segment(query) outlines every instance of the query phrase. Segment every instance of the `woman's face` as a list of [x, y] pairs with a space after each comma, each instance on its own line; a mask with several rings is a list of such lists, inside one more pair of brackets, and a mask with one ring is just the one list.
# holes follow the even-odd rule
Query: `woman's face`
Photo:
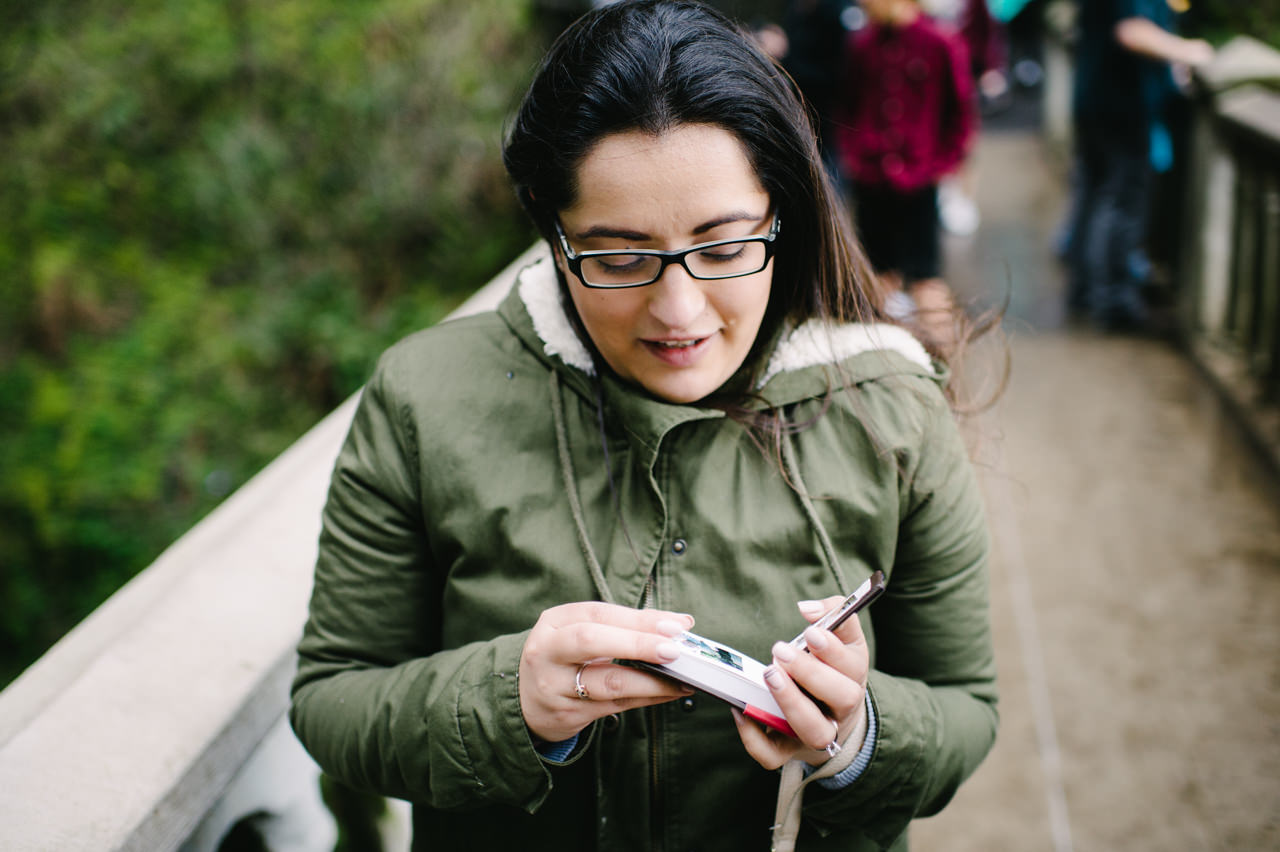
[[[560, 221], [572, 251], [638, 248], [674, 250], [712, 241], [767, 234], [772, 221], [772, 202], [760, 183], [737, 136], [717, 126], [685, 124], [656, 136], [633, 130], [604, 137], [591, 148], [577, 171], [578, 191], [574, 205], [560, 212]], [[558, 246], [555, 254], [568, 283], [571, 298], [590, 337], [606, 362], [620, 376], [668, 402], [694, 403], [715, 391], [742, 365], [759, 332], [771, 291], [773, 262], [752, 275], [716, 280], [695, 280], [677, 263], [668, 265], [659, 279], [648, 286], [612, 290], [588, 288], [569, 270]]]

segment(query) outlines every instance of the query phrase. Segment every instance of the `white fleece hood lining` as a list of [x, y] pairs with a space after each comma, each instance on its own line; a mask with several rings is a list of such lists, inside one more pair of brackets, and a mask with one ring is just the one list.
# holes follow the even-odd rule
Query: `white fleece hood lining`
[[[865, 352], [893, 350], [913, 363], [932, 371], [932, 360], [923, 346], [907, 329], [886, 323], [831, 325], [814, 318], [786, 332], [776, 348], [759, 383], [760, 387], [779, 374], [824, 364], [831, 364]], [[561, 304], [561, 295], [553, 261], [547, 256], [521, 271], [519, 278], [519, 294], [532, 320], [535, 332], [542, 341], [545, 353], [589, 375], [595, 375], [594, 364], [588, 351], [574, 330]]]

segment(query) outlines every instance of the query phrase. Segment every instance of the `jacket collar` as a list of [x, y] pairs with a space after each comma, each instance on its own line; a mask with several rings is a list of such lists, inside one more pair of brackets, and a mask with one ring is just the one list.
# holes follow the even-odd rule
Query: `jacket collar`
[[[833, 388], [895, 374], [914, 374], [942, 380], [946, 372], [933, 362], [921, 343], [902, 327], [885, 323], [832, 325], [816, 319], [784, 331], [770, 356], [756, 390], [772, 404], [785, 404], [829, 392]], [[575, 332], [563, 308], [561, 290], [552, 259], [546, 255], [521, 271], [500, 312], [523, 341], [553, 367], [562, 371], [572, 385], [589, 390], [589, 379], [597, 372], [591, 354]], [[838, 373], [818, 368], [840, 365]], [[688, 411], [691, 406], [666, 406]], [[606, 388], [617, 383], [606, 380]]]

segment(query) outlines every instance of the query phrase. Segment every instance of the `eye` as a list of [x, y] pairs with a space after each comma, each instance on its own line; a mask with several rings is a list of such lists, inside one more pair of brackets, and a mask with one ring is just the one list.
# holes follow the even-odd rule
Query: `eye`
[[648, 258], [641, 255], [620, 255], [613, 255], [599, 256], [591, 259], [603, 270], [614, 273], [632, 271], [644, 266]]
[[747, 250], [747, 243], [734, 243], [718, 246], [699, 252], [699, 258], [705, 261], [715, 263], [727, 263], [740, 259]]

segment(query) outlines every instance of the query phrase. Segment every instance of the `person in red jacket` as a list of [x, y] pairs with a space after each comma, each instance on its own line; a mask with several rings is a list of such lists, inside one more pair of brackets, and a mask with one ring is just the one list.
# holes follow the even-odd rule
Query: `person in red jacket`
[[852, 187], [857, 231], [871, 262], [888, 288], [903, 290], [914, 302], [898, 298], [903, 313], [918, 309], [922, 329], [946, 343], [944, 328], [950, 325], [951, 297], [941, 278], [941, 247], [937, 199], [939, 179], [961, 166], [974, 135], [975, 110], [968, 53], [962, 40], [926, 17], [915, 0], [861, 0], [869, 23], [849, 35], [838, 103], [839, 113], [837, 140], [841, 166]]

